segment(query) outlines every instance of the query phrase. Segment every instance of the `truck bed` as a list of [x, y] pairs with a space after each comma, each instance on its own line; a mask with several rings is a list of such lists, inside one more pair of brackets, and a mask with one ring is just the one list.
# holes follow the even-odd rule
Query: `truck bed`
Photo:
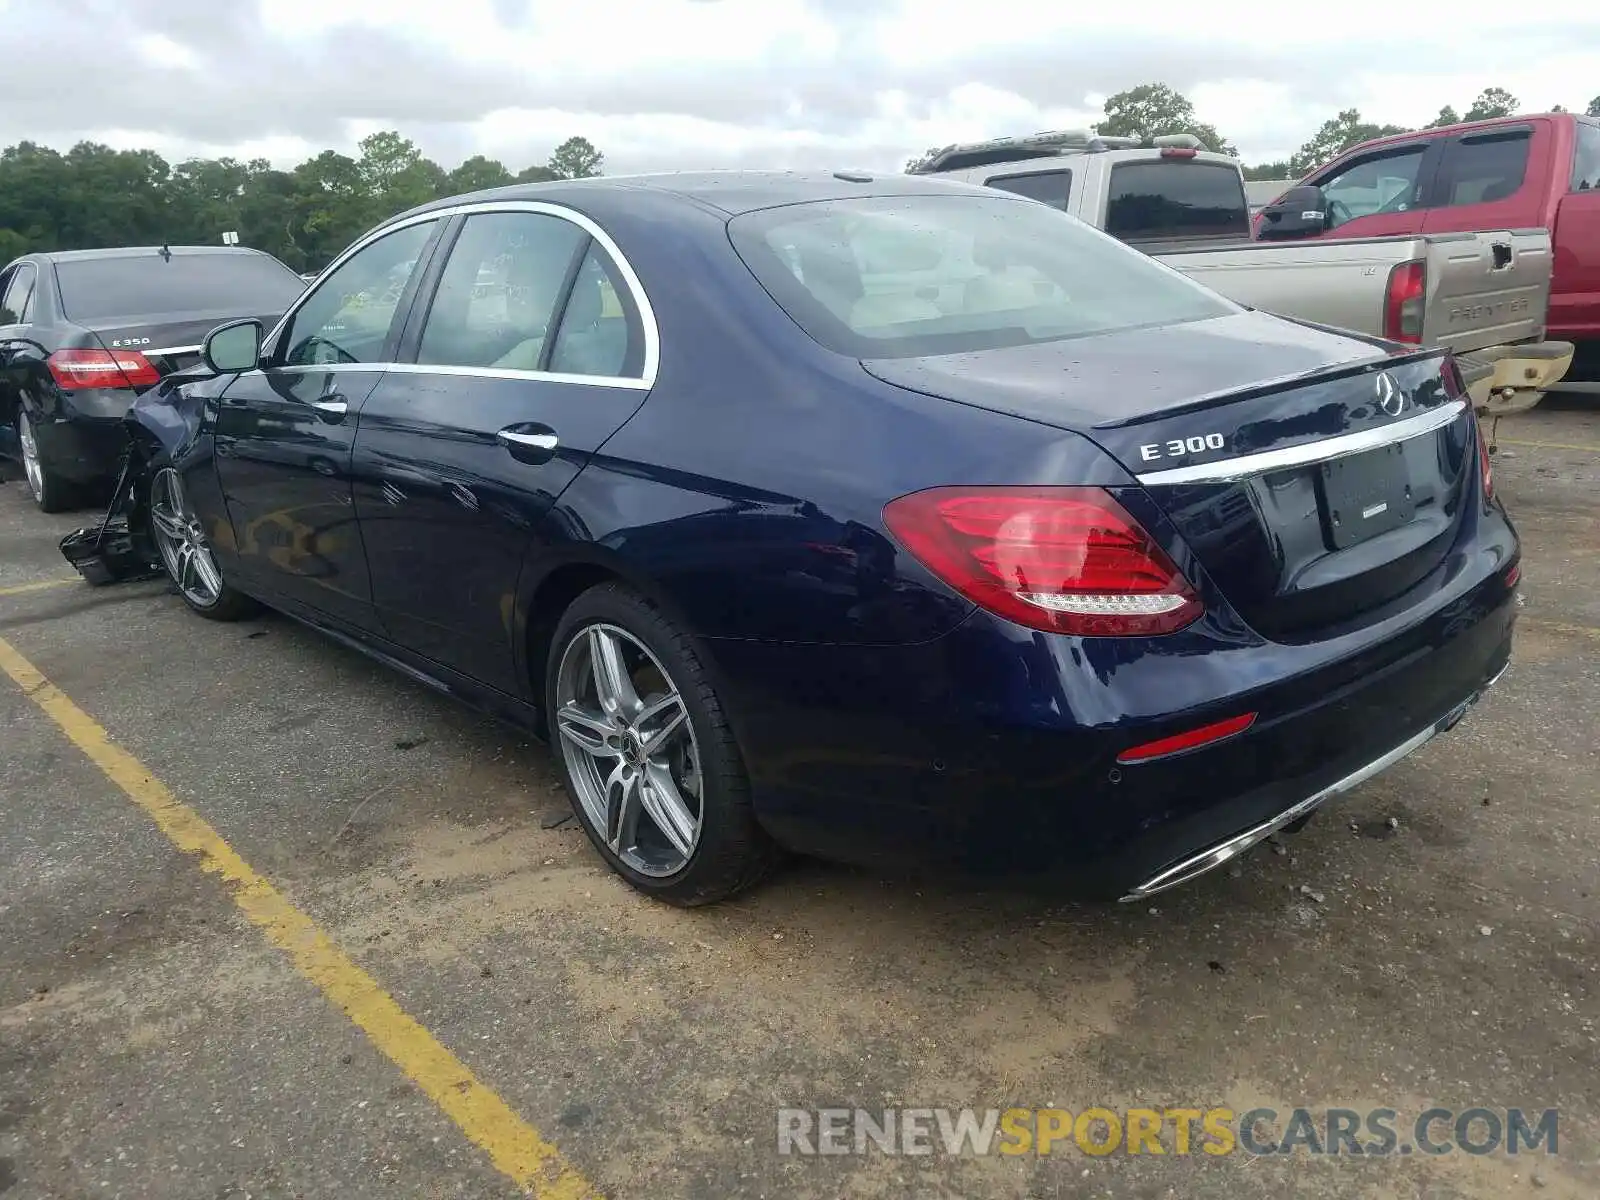
[[1459, 353], [1542, 338], [1552, 270], [1551, 240], [1547, 230], [1525, 230], [1293, 242], [1236, 242], [1177, 248], [1142, 247], [1153, 256], [1237, 302], [1262, 310], [1383, 336], [1391, 271], [1412, 261], [1424, 264], [1421, 344], [1447, 346]]

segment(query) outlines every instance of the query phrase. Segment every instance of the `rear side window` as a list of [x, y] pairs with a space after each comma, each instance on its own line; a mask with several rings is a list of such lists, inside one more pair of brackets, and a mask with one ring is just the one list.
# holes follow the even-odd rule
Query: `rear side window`
[[417, 360], [421, 364], [535, 371], [545, 356], [545, 343], [563, 291], [589, 236], [571, 222], [551, 215], [522, 212], [484, 213], [469, 217], [450, 254], [422, 331]]
[[857, 358], [913, 357], [1012, 346], [1205, 319], [1240, 311], [1231, 302], [1066, 214], [1039, 203], [982, 192], [976, 195], [920, 195], [811, 202], [746, 213], [729, 223], [734, 248], [773, 297], [808, 334], [830, 350]]
[[1249, 235], [1248, 211], [1241, 178], [1236, 168], [1176, 159], [1119, 164], [1111, 172], [1105, 231], [1126, 241], [1188, 238], [1233, 235], [1246, 239]]
[[1584, 191], [1600, 189], [1600, 124], [1594, 124], [1579, 120], [1576, 124], [1576, 142], [1572, 183], [1572, 191]]
[[0, 325], [25, 324], [31, 322], [37, 273], [33, 264], [25, 263], [17, 266], [5, 283], [3, 293], [0, 297]]
[[1529, 130], [1519, 130], [1496, 134], [1483, 134], [1460, 139], [1447, 146], [1441, 170], [1440, 203], [1447, 206], [1458, 206], [1493, 202], [1509, 198], [1521, 188], [1525, 177], [1531, 138]]
[[70, 320], [86, 324], [173, 314], [194, 314], [223, 317], [268, 316], [283, 313], [305, 289], [305, 281], [277, 260], [265, 255], [249, 253], [172, 254], [170, 259], [154, 251], [133, 256], [60, 261], [55, 265], [63, 311]]
[[1050, 171], [1044, 172], [996, 177], [986, 181], [988, 186], [1039, 201], [1058, 209], [1065, 210], [1070, 196], [1071, 171]]

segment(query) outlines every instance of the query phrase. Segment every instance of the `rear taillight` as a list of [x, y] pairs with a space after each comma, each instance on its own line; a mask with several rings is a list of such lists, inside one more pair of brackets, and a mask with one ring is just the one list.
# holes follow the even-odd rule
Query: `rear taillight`
[[1085, 636], [1126, 636], [1170, 633], [1195, 621], [1204, 607], [1177, 566], [1110, 494], [1096, 487], [940, 487], [900, 497], [884, 508], [884, 522], [907, 550], [940, 579], [988, 611], [1033, 629]]
[[1483, 490], [1485, 500], [1493, 499], [1494, 487], [1491, 460], [1488, 450], [1487, 439], [1480, 423], [1476, 424], [1475, 432]]
[[1425, 264], [1419, 260], [1394, 266], [1388, 277], [1385, 300], [1384, 336], [1391, 340], [1415, 344], [1420, 343], [1422, 334], [1426, 283]]
[[160, 383], [159, 371], [140, 353], [135, 351], [92, 349], [71, 349], [54, 352], [47, 360], [47, 364], [58, 385], [65, 390], [99, 389], [128, 389]]

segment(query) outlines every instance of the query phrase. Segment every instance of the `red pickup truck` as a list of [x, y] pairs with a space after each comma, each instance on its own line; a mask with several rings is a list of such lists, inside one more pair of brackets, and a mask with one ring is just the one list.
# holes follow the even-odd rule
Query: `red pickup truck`
[[[1306, 177], [1301, 184], [1319, 186], [1325, 199], [1326, 219], [1319, 229], [1297, 230], [1291, 236], [1356, 238], [1528, 228], [1550, 230], [1555, 260], [1545, 336], [1577, 347], [1573, 374], [1595, 375], [1600, 369], [1600, 120], [1564, 112], [1488, 120], [1418, 131], [1360, 143]], [[1273, 238], [1271, 204], [1255, 218], [1255, 236]]]

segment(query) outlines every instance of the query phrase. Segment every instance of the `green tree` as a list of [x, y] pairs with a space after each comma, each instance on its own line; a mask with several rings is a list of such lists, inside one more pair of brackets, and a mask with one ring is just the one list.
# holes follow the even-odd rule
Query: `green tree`
[[1191, 101], [1165, 84], [1152, 82], [1110, 96], [1105, 103], [1105, 118], [1095, 126], [1096, 132], [1110, 136], [1129, 136], [1147, 139], [1161, 134], [1186, 133], [1194, 135], [1208, 148], [1237, 155], [1236, 149], [1225, 142], [1214, 126], [1199, 121]]
[[530, 183], [549, 182], [561, 178], [547, 165], [533, 165], [523, 169], [517, 174], [514, 181], [518, 183]]
[[603, 156], [587, 138], [576, 136], [567, 139], [555, 148], [546, 166], [555, 178], [566, 179], [586, 178], [601, 175], [603, 166]]
[[1503, 88], [1491, 87], [1483, 90], [1464, 115], [1463, 120], [1473, 121], [1512, 116], [1518, 111], [1520, 104], [1517, 98]]
[[501, 162], [478, 155], [466, 160], [447, 174], [446, 183], [450, 193], [464, 193], [512, 184], [515, 178]]
[[1439, 128], [1460, 123], [1461, 118], [1455, 109], [1450, 105], [1446, 105], [1441, 108], [1437, 117], [1424, 128]]
[[1244, 177], [1248, 180], [1276, 180], [1293, 178], [1288, 161], [1283, 160], [1242, 167]]
[[1292, 156], [1289, 163], [1291, 177], [1298, 179], [1352, 147], [1370, 139], [1407, 132], [1404, 127], [1393, 125], [1377, 125], [1363, 121], [1359, 110], [1352, 108], [1343, 111], [1324, 123], [1315, 135]]
[[1563, 106], [1559, 104], [1554, 104], [1548, 111], [1555, 113], [1565, 113], [1569, 111]]
[[1586, 109], [1586, 115], [1593, 117], [1600, 117], [1600, 96], [1597, 96], [1590, 101]]
[[[218, 243], [224, 231], [238, 231], [242, 243], [270, 252], [297, 270], [319, 269], [375, 223], [408, 208], [445, 196], [514, 182], [506, 166], [479, 154], [447, 172], [396, 131], [380, 131], [362, 140], [356, 158], [329, 149], [289, 170], [275, 169], [268, 160], [188, 159], [174, 167], [150, 150], [118, 150], [93, 142], [80, 143], [65, 152], [25, 140], [0, 151], [0, 265], [28, 251], [148, 244]], [[588, 140], [573, 137], [558, 147], [549, 164], [527, 167], [514, 180], [535, 181], [599, 173], [604, 157]]]

